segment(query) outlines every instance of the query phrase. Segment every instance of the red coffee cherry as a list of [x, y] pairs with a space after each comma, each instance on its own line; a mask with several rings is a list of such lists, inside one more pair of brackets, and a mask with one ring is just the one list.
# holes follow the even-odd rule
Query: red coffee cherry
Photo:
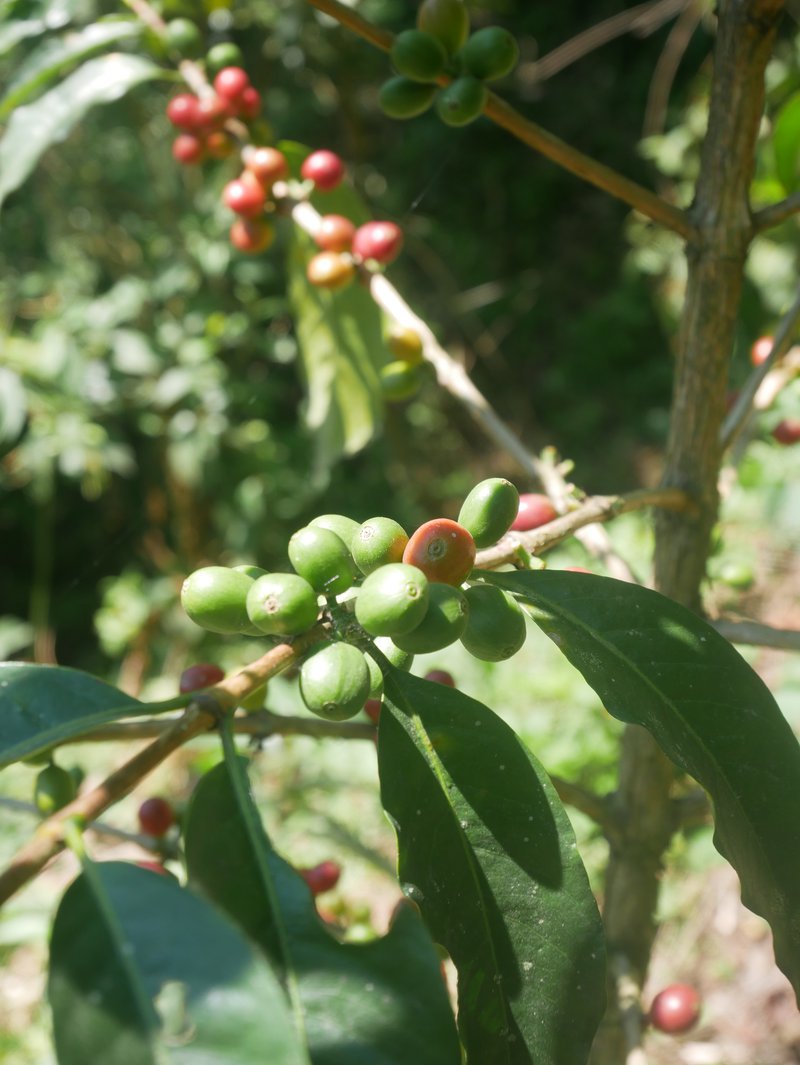
[[557, 517], [558, 513], [552, 503], [546, 495], [530, 493], [521, 495], [517, 517], [511, 525], [511, 530], [520, 531], [528, 531], [547, 523]]
[[223, 130], [212, 131], [207, 137], [205, 142], [207, 154], [212, 158], [217, 159], [224, 159], [229, 157], [233, 154], [235, 147], [234, 140]]
[[256, 254], [268, 249], [275, 239], [275, 232], [273, 226], [264, 219], [238, 218], [231, 227], [230, 234], [231, 243], [239, 250], [247, 254]]
[[314, 896], [330, 890], [338, 883], [342, 870], [340, 865], [332, 860], [324, 861], [313, 867], [296, 870], [306, 882]]
[[382, 706], [382, 699], [370, 698], [364, 704], [363, 710], [376, 726], [378, 724]]
[[658, 1030], [672, 1034], [684, 1033], [694, 1026], [700, 1015], [700, 997], [696, 989], [687, 984], [673, 984], [658, 993], [653, 1000], [648, 1015], [651, 1025]]
[[239, 111], [241, 116], [246, 119], [254, 119], [260, 114], [261, 108], [261, 94], [252, 86], [248, 86], [242, 93], [239, 103]]
[[221, 129], [227, 119], [231, 116], [230, 104], [215, 95], [199, 100], [197, 106], [198, 119], [197, 124], [198, 129], [208, 132]]
[[247, 172], [253, 175], [263, 187], [271, 187], [274, 182], [285, 179], [289, 176], [289, 167], [288, 162], [284, 154], [274, 147], [264, 146], [251, 148], [245, 152], [243, 158]]
[[750, 350], [750, 359], [753, 366], [759, 366], [767, 359], [772, 349], [774, 341], [774, 336], [765, 335], [758, 338], [753, 344]]
[[200, 163], [205, 157], [205, 141], [192, 133], [184, 133], [175, 138], [172, 147], [172, 155], [176, 161], [184, 165], [194, 165]]
[[784, 419], [775, 426], [772, 432], [773, 439], [777, 442], [786, 446], [794, 444], [800, 441], [800, 420], [796, 419]]
[[456, 522], [444, 517], [426, 522], [413, 533], [404, 551], [403, 563], [418, 567], [430, 581], [458, 586], [464, 581], [474, 566], [476, 551], [475, 543], [469, 532]]
[[198, 663], [188, 667], [182, 672], [179, 682], [179, 692], [183, 694], [200, 690], [218, 683], [224, 679], [225, 673], [218, 665], [210, 663]]
[[214, 79], [213, 85], [216, 93], [221, 99], [233, 105], [238, 109], [243, 94], [250, 84], [249, 75], [240, 67], [232, 66], [221, 69]]
[[182, 130], [191, 131], [197, 128], [200, 117], [198, 110], [198, 98], [192, 94], [181, 93], [171, 99], [167, 105], [166, 112], [167, 117], [174, 126]]
[[355, 225], [343, 215], [331, 214], [321, 218], [320, 223], [314, 236], [314, 240], [321, 249], [334, 252], [345, 252], [351, 249], [356, 230]]
[[223, 201], [231, 210], [245, 217], [254, 218], [263, 211], [266, 201], [266, 193], [262, 186], [256, 181], [239, 178], [228, 183], [223, 190]]
[[343, 255], [335, 252], [323, 251], [313, 257], [308, 264], [306, 273], [309, 282], [313, 285], [333, 291], [343, 288], [355, 278], [355, 267], [351, 260]]
[[322, 149], [314, 152], [306, 158], [301, 167], [301, 175], [303, 179], [312, 181], [319, 191], [330, 191], [337, 187], [343, 179], [345, 172], [344, 164], [340, 157], [332, 151]]
[[453, 676], [448, 671], [439, 669], [432, 669], [425, 674], [424, 679], [436, 683], [455, 688], [455, 682]]
[[163, 837], [175, 821], [174, 809], [168, 801], [160, 797], [154, 796], [144, 801], [140, 806], [138, 812], [139, 827], [144, 834], [158, 838]]
[[385, 221], [373, 221], [360, 226], [354, 235], [352, 249], [354, 255], [364, 260], [371, 259], [383, 264], [388, 264], [397, 258], [402, 247], [403, 241], [403, 233], [399, 226], [391, 222]]

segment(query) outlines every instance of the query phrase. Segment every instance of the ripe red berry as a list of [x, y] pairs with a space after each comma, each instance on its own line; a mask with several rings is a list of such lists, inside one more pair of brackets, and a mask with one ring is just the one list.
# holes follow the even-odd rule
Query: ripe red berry
[[345, 171], [344, 165], [340, 157], [332, 151], [322, 149], [314, 152], [306, 158], [301, 167], [301, 175], [303, 179], [313, 181], [317, 189], [321, 191], [330, 191], [337, 187], [343, 179]]
[[261, 109], [261, 96], [257, 89], [252, 86], [247, 86], [242, 93], [239, 102], [239, 111], [242, 117], [246, 119], [252, 119], [259, 116]]
[[264, 189], [257, 181], [240, 178], [227, 183], [223, 191], [223, 201], [231, 210], [245, 217], [254, 218], [263, 211], [266, 201], [266, 194]]
[[355, 225], [343, 215], [331, 214], [322, 217], [314, 237], [318, 246], [326, 251], [339, 252], [349, 251], [352, 245], [356, 229]]
[[245, 70], [236, 66], [222, 68], [216, 76], [213, 83], [214, 89], [218, 96], [238, 109], [243, 94], [250, 84], [250, 80]]
[[206, 139], [206, 149], [207, 153], [211, 158], [218, 159], [222, 159], [230, 157], [233, 153], [235, 146], [233, 141], [229, 135], [223, 130], [210, 132]]
[[225, 675], [223, 670], [215, 664], [207, 663], [197, 663], [186, 668], [180, 676], [179, 687], [180, 693], [188, 693], [206, 688], [217, 683], [223, 679]]
[[413, 533], [403, 553], [403, 563], [414, 566], [421, 570], [430, 581], [457, 586], [464, 581], [474, 566], [476, 551], [474, 540], [466, 529], [451, 519], [439, 518], [426, 522]]
[[342, 872], [340, 864], [328, 859], [311, 868], [298, 869], [299, 873], [306, 882], [314, 896], [330, 890], [338, 883]]
[[772, 349], [774, 341], [774, 337], [767, 335], [758, 338], [753, 344], [750, 350], [750, 359], [753, 366], [758, 366], [767, 359]]
[[155, 796], [144, 801], [140, 806], [138, 812], [138, 818], [141, 831], [145, 834], [158, 838], [162, 837], [175, 822], [174, 812], [170, 803], [161, 797]]
[[784, 419], [775, 426], [772, 432], [772, 435], [776, 442], [786, 446], [794, 444], [800, 441], [800, 419]]
[[678, 1034], [688, 1031], [697, 1022], [700, 1012], [700, 997], [695, 988], [685, 984], [673, 984], [658, 993], [653, 1000], [648, 1014], [651, 1025], [660, 1031], [672, 1034]]
[[558, 513], [552, 503], [546, 495], [530, 493], [520, 495], [519, 509], [517, 516], [510, 528], [516, 531], [529, 531], [550, 521], [557, 517]]
[[197, 128], [209, 132], [220, 129], [231, 115], [230, 105], [216, 94], [199, 100], [197, 106]]
[[232, 225], [230, 231], [231, 243], [240, 251], [247, 254], [256, 254], [267, 249], [274, 242], [275, 232], [271, 224], [264, 219], [239, 218]]
[[173, 159], [184, 165], [192, 165], [200, 163], [205, 157], [205, 141], [194, 134], [184, 133], [177, 136], [172, 146]]
[[435, 683], [439, 683], [451, 687], [455, 688], [455, 682], [453, 677], [448, 671], [439, 669], [432, 669], [425, 674], [424, 679]]
[[189, 131], [196, 129], [200, 118], [198, 110], [198, 98], [192, 94], [181, 93], [171, 99], [167, 105], [166, 114], [170, 122], [177, 128]]
[[286, 179], [289, 175], [289, 167], [288, 162], [284, 154], [274, 147], [263, 146], [261, 147], [254, 147], [245, 152], [243, 158], [247, 172], [251, 174], [265, 187], [269, 187], [276, 181]]
[[378, 724], [381, 711], [382, 703], [381, 699], [372, 698], [368, 698], [363, 707], [364, 711], [374, 724]]
[[391, 263], [398, 255], [403, 245], [403, 233], [399, 226], [391, 222], [383, 221], [373, 221], [360, 226], [354, 235], [352, 249], [354, 255], [364, 260], [371, 259], [384, 264]]

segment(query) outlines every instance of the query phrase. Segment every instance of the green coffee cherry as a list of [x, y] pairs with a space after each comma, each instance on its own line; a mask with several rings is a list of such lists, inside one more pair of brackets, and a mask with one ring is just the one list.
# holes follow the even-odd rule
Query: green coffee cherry
[[488, 98], [488, 94], [484, 84], [472, 76], [466, 75], [456, 79], [439, 93], [436, 102], [436, 111], [443, 122], [449, 126], [460, 127], [468, 124], [479, 117]]
[[203, 41], [201, 33], [196, 24], [187, 18], [176, 18], [167, 23], [164, 36], [168, 48], [182, 56], [193, 58], [201, 54], [203, 47]]
[[517, 516], [519, 505], [519, 492], [511, 482], [502, 478], [490, 478], [481, 482], [472, 489], [466, 498], [459, 513], [458, 522], [470, 532], [478, 548], [485, 548], [497, 542], [509, 529]]
[[469, 618], [461, 640], [467, 651], [480, 660], [495, 662], [510, 658], [522, 647], [526, 636], [526, 626], [525, 617], [518, 603], [510, 594], [492, 585], [474, 585], [465, 592], [469, 608]]
[[36, 778], [34, 793], [34, 801], [42, 816], [49, 816], [69, 803], [75, 798], [77, 791], [75, 780], [68, 770], [54, 764], [50, 764], [40, 771]]
[[352, 539], [359, 527], [359, 523], [348, 516], [337, 514], [324, 514], [316, 517], [309, 522], [309, 526], [324, 528], [336, 534], [345, 544], [349, 548]]
[[373, 657], [366, 653], [365, 656], [369, 672], [370, 678], [369, 698], [380, 698], [383, 691], [383, 674], [380, 667]]
[[432, 582], [429, 585], [429, 603], [425, 616], [417, 627], [407, 634], [395, 636], [394, 641], [401, 649], [415, 654], [434, 652], [452, 644], [463, 635], [468, 621], [469, 607], [465, 595], [459, 588], [449, 585]]
[[447, 53], [443, 44], [438, 38], [430, 33], [420, 30], [411, 29], [400, 33], [395, 37], [390, 53], [390, 58], [398, 74], [416, 82], [426, 83], [436, 81], [437, 77], [443, 73], [447, 62]]
[[387, 637], [377, 637], [373, 641], [376, 650], [382, 654], [388, 661], [391, 665], [400, 670], [407, 672], [410, 670], [414, 660], [414, 655], [399, 648], [391, 638]]
[[428, 606], [428, 580], [418, 568], [402, 563], [392, 563], [377, 569], [366, 578], [356, 599], [355, 611], [357, 620], [369, 634], [376, 636], [395, 636], [409, 632], [421, 622]]
[[387, 81], [381, 88], [379, 95], [379, 104], [382, 111], [389, 117], [397, 119], [409, 119], [422, 114], [429, 109], [434, 99], [437, 90], [435, 85], [419, 83], [404, 77], [398, 76]]
[[195, 571], [184, 581], [181, 592], [181, 602], [188, 617], [199, 626], [209, 631], [221, 634], [234, 634], [250, 628], [246, 604], [248, 594], [253, 584], [252, 578], [246, 574], [226, 567], [210, 566]]
[[245, 601], [249, 619], [261, 632], [269, 635], [290, 636], [304, 632], [314, 624], [318, 615], [317, 597], [311, 585], [302, 577], [294, 574], [274, 573], [258, 578], [252, 585]]
[[417, 16], [417, 27], [439, 39], [449, 54], [453, 55], [464, 45], [469, 33], [469, 14], [461, 0], [424, 0], [419, 9]]
[[239, 705], [244, 709], [250, 712], [261, 710], [264, 706], [267, 692], [267, 684], [266, 682], [252, 692], [241, 701]]
[[300, 694], [308, 709], [319, 716], [331, 720], [344, 720], [357, 714], [368, 698], [370, 689], [370, 673], [365, 656], [358, 648], [346, 643], [338, 642], [323, 647], [304, 662], [300, 671]]
[[208, 52], [206, 59], [207, 70], [213, 76], [225, 67], [239, 67], [244, 68], [245, 64], [243, 55], [239, 47], [232, 42], [222, 42], [213, 46]]
[[351, 587], [355, 579], [356, 569], [347, 546], [337, 534], [319, 526], [308, 526], [294, 533], [288, 544], [288, 556], [293, 567], [316, 591], [335, 596]]
[[370, 519], [359, 526], [350, 546], [353, 559], [361, 572], [368, 575], [377, 569], [389, 563], [398, 563], [402, 561], [402, 555], [409, 538], [403, 527], [390, 518], [378, 516]]
[[519, 48], [515, 39], [508, 31], [499, 27], [489, 27], [478, 31], [471, 36], [461, 51], [460, 55], [465, 71], [482, 81], [491, 81], [504, 77], [515, 67], [519, 57]]
[[268, 571], [262, 568], [252, 564], [240, 564], [233, 567], [236, 572], [240, 572], [245, 574], [254, 580], [262, 576], [266, 575]]
[[403, 360], [397, 360], [389, 363], [382, 367], [379, 373], [379, 381], [382, 395], [385, 400], [392, 402], [398, 402], [406, 400], [414, 396], [419, 390], [421, 382], [417, 366]]

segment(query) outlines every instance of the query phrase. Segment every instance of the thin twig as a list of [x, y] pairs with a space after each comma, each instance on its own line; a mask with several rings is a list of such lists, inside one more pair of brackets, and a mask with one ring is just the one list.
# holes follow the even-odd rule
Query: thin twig
[[703, 0], [683, 0], [683, 10], [671, 30], [657, 61], [649, 87], [642, 133], [644, 137], [662, 133], [665, 126], [670, 93], [682, 59], [695, 32], [703, 17], [704, 9]]
[[[574, 148], [526, 118], [494, 93], [490, 92], [483, 113], [517, 139], [568, 171], [623, 202], [652, 220], [688, 239], [693, 238], [695, 230], [685, 211], [663, 200], [660, 196]], [[372, 44], [386, 51], [391, 48], [392, 36], [378, 29], [337, 0], [307, 0], [312, 6], [328, 15]]]
[[550, 780], [562, 802], [585, 814], [598, 825], [607, 839], [612, 842], [616, 841], [620, 834], [620, 826], [615, 809], [609, 798], [598, 794], [555, 775], [550, 775]]
[[641, 1004], [641, 987], [629, 959], [620, 953], [614, 953], [608, 961], [614, 978], [620, 1012], [620, 1019], [626, 1047], [625, 1065], [646, 1065], [647, 1059], [642, 1047], [643, 1019]]
[[[154, 837], [139, 833], [135, 833], [124, 830], [100, 820], [95, 820], [90, 827], [93, 832], [126, 842], [136, 844], [144, 849], [152, 851], [154, 847]], [[37, 806], [33, 803], [6, 797], [0, 797], [0, 806], [7, 809], [40, 819], [42, 815]], [[156, 841], [159, 854], [164, 853], [164, 839]], [[167, 856], [174, 856], [168, 853]]]
[[710, 620], [710, 624], [723, 636], [734, 644], [756, 646], [795, 652], [800, 651], [800, 631], [775, 628], [762, 623], [751, 621], [736, 621], [724, 618]]
[[754, 235], [781, 224], [800, 212], [800, 192], [796, 192], [780, 201], [754, 212], [752, 216], [752, 228]]

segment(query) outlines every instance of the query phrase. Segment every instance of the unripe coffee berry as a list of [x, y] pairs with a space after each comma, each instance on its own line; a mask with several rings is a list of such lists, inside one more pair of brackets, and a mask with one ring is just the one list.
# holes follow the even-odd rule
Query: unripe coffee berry
[[419, 392], [421, 381], [418, 364], [414, 364], [401, 360], [395, 360], [383, 366], [379, 372], [379, 381], [382, 398], [389, 402], [401, 402], [411, 398]]
[[293, 567], [318, 592], [328, 595], [338, 595], [352, 586], [356, 573], [356, 568], [347, 546], [338, 535], [328, 529], [317, 526], [308, 526], [297, 531], [291, 538], [288, 545], [288, 556]]
[[243, 154], [243, 159], [246, 169], [250, 173], [265, 187], [271, 187], [274, 182], [286, 179], [289, 175], [289, 165], [285, 155], [279, 150], [273, 147], [262, 146], [260, 147], [252, 147]]
[[448, 86], [440, 92], [436, 100], [436, 111], [442, 121], [449, 126], [460, 127], [468, 124], [478, 118], [482, 112], [488, 98], [488, 93], [483, 83], [470, 75], [466, 75], [456, 79]]
[[424, 0], [419, 9], [416, 20], [418, 28], [431, 34], [440, 40], [449, 54], [454, 55], [464, 45], [469, 33], [469, 14], [462, 0]]
[[680, 1034], [686, 1032], [696, 1024], [700, 1014], [700, 997], [696, 989], [687, 984], [674, 984], [660, 991], [653, 1000], [648, 1015], [651, 1025], [662, 1032], [673, 1034]]
[[257, 182], [253, 180], [248, 181], [240, 178], [229, 182], [223, 189], [223, 201], [231, 210], [245, 217], [254, 218], [262, 212], [266, 203], [266, 194], [264, 188]]
[[301, 178], [312, 181], [317, 189], [324, 192], [333, 190], [342, 182], [345, 172], [345, 167], [340, 157], [332, 151], [321, 149], [310, 154], [304, 161], [301, 167]]
[[556, 508], [546, 495], [535, 493], [529, 493], [520, 495], [517, 515], [510, 527], [513, 531], [528, 531], [554, 520], [558, 515]]
[[355, 267], [350, 258], [335, 252], [323, 251], [314, 256], [308, 264], [306, 272], [308, 280], [312, 285], [334, 291], [340, 290], [352, 282], [356, 273]]
[[390, 53], [392, 63], [399, 74], [415, 82], [434, 82], [444, 70], [447, 63], [447, 52], [440, 39], [425, 30], [413, 29], [400, 32], [394, 39]]
[[69, 771], [54, 764], [50, 764], [41, 770], [36, 778], [34, 790], [34, 802], [41, 814], [46, 817], [51, 815], [71, 802], [75, 798], [77, 791], [75, 781]]
[[402, 76], [398, 76], [390, 79], [384, 83], [379, 92], [379, 107], [388, 117], [402, 120], [419, 116], [429, 109], [436, 95], [437, 85], [419, 83]]
[[450, 645], [460, 638], [464, 632], [467, 624], [469, 609], [465, 596], [460, 589], [450, 585], [430, 582], [428, 608], [421, 622], [410, 633], [394, 636], [394, 642], [402, 649], [414, 654], [422, 654], [438, 651]]
[[373, 221], [364, 224], [357, 229], [353, 238], [352, 249], [354, 255], [364, 260], [373, 260], [383, 264], [391, 263], [399, 254], [403, 244], [403, 233], [399, 226], [394, 223], [386, 221]]
[[194, 165], [200, 163], [205, 157], [205, 141], [192, 133], [182, 133], [174, 141], [172, 147], [173, 158], [178, 162], [184, 165]]
[[369, 694], [370, 682], [369, 670], [363, 653], [353, 645], [341, 642], [337, 642], [326, 646], [312, 654], [301, 666], [299, 684], [301, 697], [307, 708], [317, 715], [330, 720], [344, 720], [353, 716], [362, 709]]
[[399, 563], [394, 563], [383, 566], [367, 576], [356, 598], [355, 613], [358, 621], [368, 633], [374, 636], [394, 636], [410, 632], [422, 621], [428, 607], [428, 580], [417, 567]]
[[518, 603], [509, 593], [492, 585], [476, 585], [467, 589], [466, 596], [469, 607], [469, 617], [461, 641], [467, 651], [480, 660], [494, 662], [503, 661], [513, 656], [522, 647], [527, 633], [525, 617]]
[[373, 640], [375, 650], [385, 657], [388, 662], [397, 669], [407, 672], [410, 671], [414, 661], [414, 655], [399, 648], [392, 638], [385, 636], [379, 636]]
[[200, 54], [203, 44], [202, 36], [196, 24], [187, 18], [177, 18], [168, 21], [164, 34], [164, 39], [168, 48], [182, 56], [193, 58]]
[[367, 575], [387, 564], [401, 562], [404, 550], [410, 538], [401, 525], [390, 518], [379, 516], [368, 520], [358, 527], [357, 531], [350, 543], [351, 554], [360, 571]]
[[172, 98], [167, 105], [166, 114], [170, 122], [177, 128], [188, 131], [192, 131], [196, 129], [199, 121], [198, 98], [192, 94], [182, 93]]
[[459, 513], [458, 522], [470, 532], [478, 548], [485, 548], [495, 543], [508, 531], [518, 514], [520, 496], [515, 486], [503, 478], [490, 478], [481, 482], [471, 490], [464, 502]]
[[210, 566], [195, 571], [182, 583], [181, 600], [184, 610], [192, 621], [208, 631], [223, 634], [239, 633], [248, 628], [250, 624], [246, 606], [247, 597], [254, 581], [245, 574], [226, 567]]
[[426, 522], [413, 533], [404, 551], [403, 558], [404, 563], [419, 568], [431, 581], [458, 586], [466, 579], [474, 565], [476, 553], [475, 543], [468, 530], [456, 522], [444, 517]]
[[316, 516], [309, 522], [309, 526], [326, 529], [336, 534], [349, 549], [352, 540], [359, 528], [359, 523], [350, 517], [339, 514], [331, 513]]
[[223, 67], [242, 67], [244, 62], [243, 54], [237, 45], [232, 42], [222, 42], [213, 46], [208, 52], [206, 59], [206, 66], [212, 74], [219, 72]]
[[356, 230], [354, 223], [342, 215], [331, 214], [321, 218], [319, 225], [314, 235], [314, 240], [321, 249], [334, 252], [345, 252], [351, 249]]
[[230, 241], [240, 251], [247, 254], [255, 254], [263, 251], [270, 247], [275, 238], [275, 229], [267, 220], [260, 218], [239, 218], [232, 225], [230, 231]]
[[420, 336], [413, 328], [395, 325], [390, 330], [387, 339], [387, 347], [397, 360], [404, 361], [412, 366], [424, 362], [423, 344]]
[[250, 84], [249, 78], [245, 70], [237, 66], [223, 68], [215, 77], [213, 84], [216, 94], [223, 100], [238, 107], [238, 105], [245, 90]]
[[509, 32], [500, 27], [488, 27], [474, 33], [461, 50], [460, 57], [466, 72], [483, 81], [490, 81], [505, 77], [515, 66], [519, 57], [519, 48], [515, 39]]
[[143, 801], [138, 810], [138, 819], [141, 833], [158, 838], [163, 837], [175, 821], [174, 810], [168, 800], [155, 796]]
[[179, 682], [179, 692], [183, 694], [193, 692], [219, 683], [225, 676], [224, 672], [218, 665], [210, 663], [197, 663], [186, 668], [181, 674]]
[[246, 599], [246, 608], [250, 621], [261, 631], [269, 635], [289, 636], [297, 635], [311, 627], [317, 619], [318, 611], [317, 597], [311, 585], [302, 577], [296, 574], [272, 573], [256, 579]]

